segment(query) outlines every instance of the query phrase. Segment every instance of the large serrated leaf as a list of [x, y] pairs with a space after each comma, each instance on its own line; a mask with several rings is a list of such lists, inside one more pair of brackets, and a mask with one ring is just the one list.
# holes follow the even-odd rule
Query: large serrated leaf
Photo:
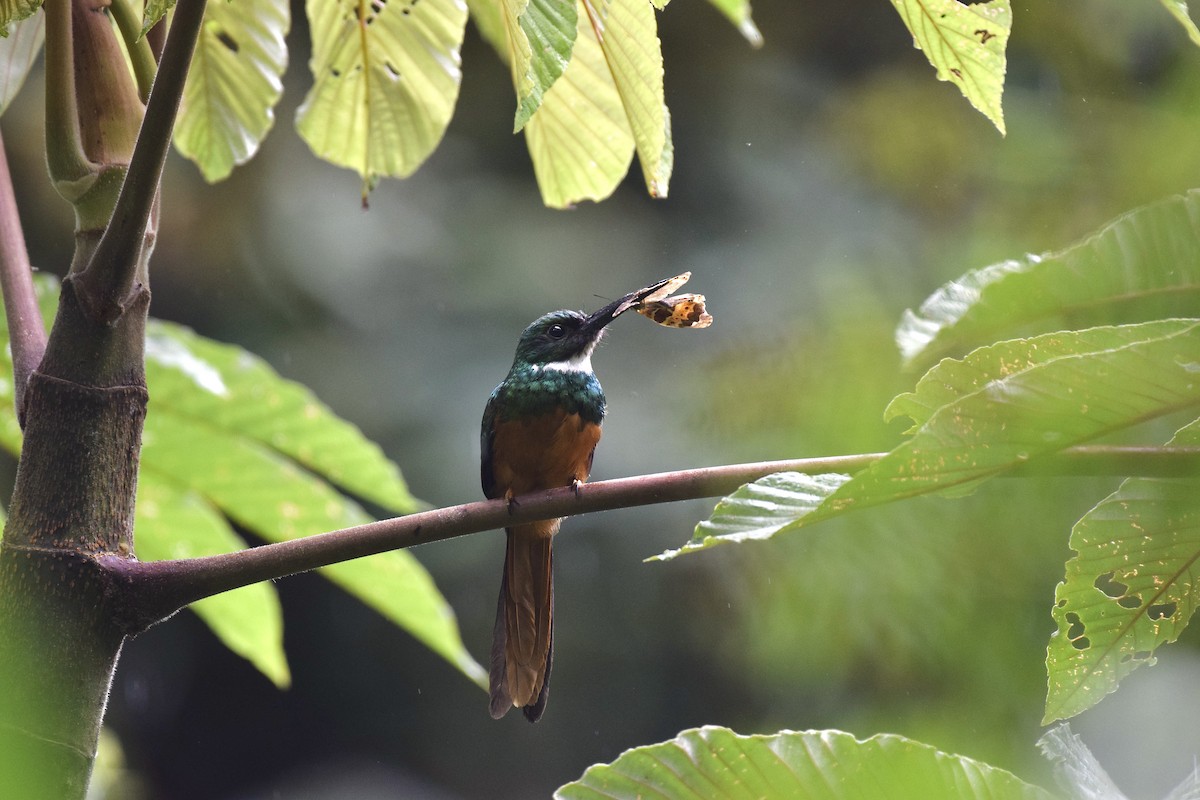
[[1190, 16], [1187, 4], [1184, 0], [1161, 0], [1163, 5], [1179, 22], [1183, 26], [1189, 37], [1194, 44], [1200, 45], [1200, 31]]
[[1018, 327], [1053, 325], [1065, 322], [1073, 326], [1113, 321], [1113, 313], [1121, 313], [1127, 321], [1191, 314], [1200, 295], [1200, 191], [1193, 191], [1127, 213], [1104, 226], [1098, 232], [1063, 250], [1000, 263], [971, 272], [941, 287], [922, 304], [918, 312], [907, 311], [895, 334], [897, 343], [906, 361], [933, 358], [970, 343], [991, 340]]
[[6, 38], [0, 38], [0, 116], [6, 110], [9, 104], [19, 91], [42, 46], [45, 29], [44, 17], [40, 14], [35, 17], [12, 23]]
[[698, 798], [817, 798], [856, 800], [894, 800], [898, 798], [957, 798], [961, 800], [1050, 800], [1053, 796], [1003, 770], [965, 757], [944, 753], [931, 746], [897, 735], [877, 735], [863, 741], [837, 730], [796, 732], [786, 731], [771, 735], [742, 736], [725, 728], [710, 726], [684, 731], [671, 741], [628, 750], [611, 763], [591, 766], [578, 781], [562, 786], [554, 795], [557, 800], [694, 800]]
[[673, 148], [669, 113], [664, 99], [662, 54], [657, 32], [657, 19], [652, 5], [646, 0], [581, 0], [583, 8], [604, 54], [605, 60], [629, 122], [648, 191], [652, 197], [667, 197], [673, 163]]
[[428, 157], [442, 137], [453, 113], [461, 80], [460, 51], [467, 15], [464, 0], [308, 0], [306, 7], [313, 38], [313, 53], [310, 63], [315, 82], [297, 113], [297, 128], [317, 156], [357, 171], [369, 185], [381, 176], [403, 177], [412, 173]]
[[[948, 360], [939, 365], [946, 388], [960, 387], [963, 392], [933, 411], [911, 438], [813, 505], [795, 503], [795, 518], [787, 524], [782, 507], [770, 518], [770, 531], [757, 536], [745, 529], [727, 531], [738, 535], [707, 536], [702, 525], [688, 545], [668, 556], [725, 543], [784, 533], [849, 511], [928, 493], [963, 489], [1041, 456], [1188, 407], [1200, 405], [1200, 320], [1171, 320], [1153, 323], [1057, 334], [1058, 356], [1042, 362], [1028, 355], [1019, 356], [1020, 342], [1005, 342], [995, 346], [1013, 349], [1028, 367], [1011, 372], [1004, 361], [984, 353], [968, 358], [969, 364]], [[996, 363], [995, 374], [980, 373], [979, 364]], [[1036, 347], [1039, 343], [1032, 339], [1023, 346]], [[912, 412], [924, 416], [918, 405]]]
[[[218, 511], [195, 492], [178, 489], [149, 469], [141, 469], [136, 508], [136, 549], [140, 558], [147, 561], [192, 558], [234, 551], [246, 546]], [[192, 604], [191, 608], [230, 649], [246, 658], [279, 687], [287, 687], [291, 682], [283, 644], [283, 619], [279, 598], [272, 583], [262, 582], [210, 597]]]
[[206, 5], [204, 23], [193, 58], [176, 123], [174, 141], [180, 152], [195, 162], [206, 179], [211, 182], [222, 180], [238, 165], [251, 158], [274, 123], [274, 107], [282, 94], [282, 78], [287, 62], [285, 39], [290, 23], [289, 4], [284, 0], [238, 0], [234, 2], [213, 2]]
[[[1190, 621], [1200, 599], [1200, 477], [1169, 479], [1131, 478], [1082, 517], [1072, 530], [1070, 544], [1076, 555], [1067, 562], [1064, 580], [1056, 587], [1053, 615], [1058, 627], [1047, 647], [1048, 691], [1044, 722], [1070, 717], [1090, 707], [1117, 688], [1119, 681], [1138, 667], [1154, 663], [1157, 647], [1176, 640]], [[1169, 444], [1180, 446], [1200, 446], [1200, 420], [1178, 431]]]
[[973, 106], [989, 118], [1001, 133], [1006, 133], [1001, 102], [1006, 68], [1006, 47], [1012, 23], [1012, 13], [1009, 0], [995, 0], [967, 5], [956, 0], [891, 0], [914, 39], [914, 45], [923, 51], [936, 72], [938, 79], [954, 83]]
[[564, 72], [570, 62], [578, 25], [577, 0], [501, 0], [500, 5], [510, 45], [511, 65], [518, 103], [514, 121], [514, 133], [522, 130], [540, 106], [546, 93]]

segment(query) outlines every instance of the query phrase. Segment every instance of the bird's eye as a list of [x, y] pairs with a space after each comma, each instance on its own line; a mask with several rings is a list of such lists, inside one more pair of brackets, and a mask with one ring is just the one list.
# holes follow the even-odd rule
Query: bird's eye
[[554, 339], [560, 339], [564, 337], [566, 333], [566, 328], [560, 324], [554, 324], [547, 329], [547, 335]]

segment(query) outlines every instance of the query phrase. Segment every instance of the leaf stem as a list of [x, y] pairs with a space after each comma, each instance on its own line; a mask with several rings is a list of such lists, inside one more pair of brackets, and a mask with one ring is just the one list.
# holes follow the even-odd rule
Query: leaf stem
[[[146, 628], [196, 600], [236, 588], [374, 554], [533, 521], [613, 509], [726, 495], [741, 485], [773, 473], [791, 471], [807, 473], [854, 472], [868, 467], [886, 454], [872, 453], [852, 455], [729, 465], [629, 477], [582, 485], [577, 492], [566, 487], [525, 495], [511, 507], [501, 498], [442, 508], [231, 553], [193, 559], [141, 562], [117, 556], [101, 556], [96, 560], [127, 589], [126, 610], [133, 629]], [[1007, 474], [1096, 475], [1171, 477], [1200, 475], [1200, 447], [1146, 447], [1080, 446], [1049, 456]]]
[[23, 425], [25, 388], [30, 375], [40, 363], [45, 352], [47, 338], [32, 282], [32, 270], [20, 220], [3, 140], [0, 135], [0, 290], [3, 294], [5, 314], [10, 334], [13, 364], [14, 398], [17, 415]]
[[204, 17], [205, 0], [181, 0], [177, 4], [160, 65], [152, 87], [135, 149], [110, 221], [86, 268], [75, 280], [93, 315], [101, 321], [111, 322], [120, 317], [135, 294], [146, 287], [148, 280], [145, 270], [150, 244], [147, 240], [151, 216], [156, 204], [159, 183], [171, 141], [171, 136], [189, 67]]
[[112, 0], [112, 12], [131, 60], [138, 87], [139, 95], [143, 102], [147, 101], [157, 67], [157, 62], [149, 41], [142, 33], [139, 11], [141, 7], [140, 3], [135, 7], [133, 0]]

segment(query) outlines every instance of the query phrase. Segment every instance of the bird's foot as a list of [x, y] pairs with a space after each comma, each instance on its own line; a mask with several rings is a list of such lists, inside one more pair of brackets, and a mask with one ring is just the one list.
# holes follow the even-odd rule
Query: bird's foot
[[581, 497], [581, 488], [584, 483], [577, 478], [572, 478], [571, 488], [577, 500]]
[[507, 504], [508, 512], [511, 516], [519, 508], [520, 504], [510, 489], [505, 492], [504, 498]]

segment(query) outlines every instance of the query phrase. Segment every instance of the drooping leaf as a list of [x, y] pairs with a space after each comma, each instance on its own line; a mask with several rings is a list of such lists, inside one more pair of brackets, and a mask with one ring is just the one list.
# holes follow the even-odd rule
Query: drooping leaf
[[1194, 44], [1200, 45], [1200, 31], [1190, 16], [1185, 0], [1161, 0], [1163, 5], [1181, 24]]
[[664, 99], [662, 54], [657, 32], [657, 18], [649, 0], [580, 0], [599, 43], [629, 122], [650, 196], [662, 198], [667, 196], [673, 164], [673, 149], [669, 113]]
[[[218, 554], [243, 549], [245, 545], [218, 511], [195, 492], [176, 489], [150, 469], [143, 468], [140, 475], [136, 508], [136, 551], [142, 561], [191, 558]], [[290, 676], [283, 646], [283, 618], [279, 599], [273, 584], [263, 582], [213, 596], [195, 603], [190, 607], [230, 649], [252, 662], [260, 671], [281, 688], [290, 685]]]
[[570, 61], [578, 24], [577, 0], [501, 0], [500, 5], [510, 45], [512, 74], [517, 94], [518, 105], [514, 121], [514, 133], [522, 130], [541, 104], [545, 94], [565, 71]]
[[297, 113], [297, 128], [317, 156], [357, 171], [368, 186], [381, 176], [403, 177], [412, 173], [436, 147], [450, 121], [458, 95], [461, 73], [460, 51], [467, 15], [464, 0], [376, 0], [360, 3], [353, 0], [308, 0], [306, 7], [313, 38], [311, 68], [315, 82]]
[[710, 3], [729, 19], [748, 42], [754, 47], [761, 47], [763, 40], [762, 35], [753, 22], [751, 14], [751, 6], [749, 0], [709, 0]]
[[[1058, 627], [1050, 640], [1047, 652], [1048, 691], [1045, 721], [1066, 718], [1085, 710], [1116, 689], [1120, 680], [1142, 665], [1154, 664], [1157, 647], [1176, 640], [1190, 621], [1200, 599], [1200, 476], [1191, 478], [1131, 478], [1082, 517], [1072, 530], [1070, 544], [1076, 555], [1067, 562], [1064, 580], [1057, 586], [1053, 615]], [[1200, 420], [1180, 429], [1169, 444], [1181, 446], [1200, 446]]]
[[600, 201], [610, 196], [627, 173], [635, 150], [635, 143], [621, 98], [609, 72], [605, 56], [587, 15], [580, 14], [573, 56], [568, 68], [546, 95], [542, 104], [524, 130], [535, 174], [544, 203], [551, 208], [566, 208], [585, 200]]
[[[1053, 341], [1059, 355], [1040, 362], [1028, 355], [1013, 357], [1027, 367], [1010, 372], [1007, 361], [984, 347], [961, 361], [946, 360], [937, 367], [947, 389], [963, 391], [930, 413], [915, 403], [910, 406], [915, 414], [926, 418], [911, 438], [823, 498], [814, 495], [815, 503], [802, 499], [798, 490], [790, 504], [775, 503], [761, 531], [754, 515], [744, 515], [745, 525], [739, 526], [737, 515], [721, 514], [721, 535], [708, 535], [714, 528], [699, 526], [689, 544], [669, 556], [728, 542], [762, 538], [796, 529], [848, 511], [928, 493], [963, 489], [1038, 457], [1200, 403], [1200, 320], [1170, 320], [1161, 322], [1057, 334]], [[1038, 347], [1039, 340], [1021, 340], [993, 345], [1019, 354], [1022, 347]], [[980, 365], [994, 364], [995, 374], [980, 373]], [[727, 508], [737, 507], [736, 494]], [[789, 509], [795, 518], [786, 522]]]
[[[178, 325], [152, 320], [147, 324], [146, 373], [152, 403], [144, 431], [138, 505], [157, 509], [170, 523], [140, 523], [134, 532], [139, 555], [180, 553], [180, 546], [196, 553], [222, 552], [243, 546], [226, 524], [222, 530], [204, 510], [215, 510], [266, 540], [278, 541], [370, 521], [360, 506], [337, 492], [329, 481], [382, 506], [403, 512], [417, 507], [395, 466], [353, 426], [337, 418], [305, 388], [280, 377], [260, 359], [239, 348], [207, 340]], [[357, 562], [358, 566], [324, 574], [395, 621], [478, 683], [482, 671], [462, 646], [452, 612], [421, 565], [404, 550]], [[270, 652], [270, 624], [261, 620], [227, 620], [217, 632], [277, 681], [286, 677], [286, 665]], [[0, 379], [0, 446], [19, 454], [21, 437], [14, 410], [12, 380]], [[49, 324], [56, 307], [58, 284], [52, 277], [39, 274], [34, 278], [43, 315]], [[235, 607], [210, 602], [201, 617], [236, 615], [254, 592], [246, 592]], [[0, 375], [11, 374], [11, 352], [0, 346]], [[7, 339], [7, 325], [0, 314], [0, 343]]]
[[204, 25], [196, 45], [175, 128], [174, 141], [180, 152], [195, 162], [208, 182], [215, 182], [226, 178], [233, 168], [251, 158], [274, 123], [274, 107], [282, 94], [282, 76], [287, 64], [286, 34], [290, 24], [289, 4], [284, 0], [238, 0], [234, 2], [214, 2], [206, 5]]
[[970, 272], [940, 288], [921, 305], [919, 312], [906, 311], [895, 337], [905, 361], [933, 358], [962, 346], [991, 340], [1020, 327], [1065, 324], [1072, 327], [1111, 321], [1117, 312], [1127, 321], [1191, 314], [1200, 295], [1200, 192], [1194, 191], [1132, 211], [1109, 223], [1094, 234], [1063, 250], [1004, 262]]
[[725, 728], [710, 726], [684, 731], [671, 741], [628, 750], [610, 764], [598, 764], [589, 768], [578, 781], [562, 786], [554, 795], [557, 800], [678, 800], [701, 798], [750, 798], [818, 797], [833, 800], [881, 800], [897, 798], [958, 798], [962, 800], [1050, 800], [1054, 796], [1003, 770], [965, 757], [948, 754], [922, 743], [896, 735], [877, 735], [863, 741], [837, 730], [795, 732], [785, 731], [771, 735], [742, 736]]
[[34, 17], [10, 23], [6, 38], [0, 38], [0, 116], [4, 113], [12, 99], [17, 95], [42, 46], [44, 38], [44, 17], [39, 14]]
[[891, 0], [914, 39], [914, 45], [924, 53], [935, 70], [938, 79], [954, 83], [974, 107], [990, 119], [1001, 134], [1005, 133], [1002, 106], [1003, 87], [1006, 70], [1006, 47], [1012, 23], [1010, 0], [995, 0], [967, 5], [957, 0]]
[[36, 13], [42, 4], [42, 0], [0, 0], [0, 37], [8, 37], [10, 33], [10, 27], [13, 23], [18, 22], [31, 16]]

